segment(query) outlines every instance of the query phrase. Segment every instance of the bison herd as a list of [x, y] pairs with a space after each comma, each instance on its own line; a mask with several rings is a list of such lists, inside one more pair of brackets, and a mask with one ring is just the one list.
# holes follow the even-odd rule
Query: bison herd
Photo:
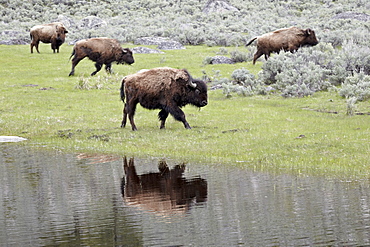
[[[127, 115], [133, 131], [137, 130], [134, 120], [134, 116], [137, 104], [148, 109], [160, 109], [158, 116], [161, 129], [165, 128], [165, 121], [170, 113], [177, 121], [181, 121], [186, 129], [192, 129], [186, 120], [185, 115], [181, 108], [189, 104], [198, 107], [203, 107], [208, 104], [207, 97], [207, 87], [205, 82], [201, 80], [192, 78], [188, 71], [184, 69], [177, 69], [164, 67], [140, 71], [135, 74], [129, 75], [123, 78], [120, 90], [121, 99], [124, 103], [123, 116], [121, 127], [126, 127]], [[77, 41], [74, 46], [70, 59], [72, 58], [72, 68], [69, 76], [74, 75], [75, 68], [80, 61], [86, 57], [95, 62], [96, 70], [90, 74], [92, 76], [99, 72], [104, 64], [107, 72], [111, 74], [111, 66], [113, 62], [130, 65], [134, 63], [134, 58], [131, 50], [127, 48], [122, 48], [121, 45], [117, 40], [108, 38], [91, 38]], [[255, 37], [246, 44], [247, 47], [257, 39], [257, 49], [253, 59], [253, 65], [258, 58], [264, 54], [266, 61], [271, 53], [279, 53], [281, 50], [293, 52], [297, 51], [301, 46], [315, 46], [318, 42], [314, 31], [310, 29], [305, 30], [295, 27], [281, 29]], [[55, 52], [59, 53], [59, 48], [65, 41], [66, 35], [68, 32], [62, 22], [49, 23], [51, 24], [38, 25], [31, 28], [30, 33], [31, 41], [30, 48], [32, 54], [34, 46], [39, 54], [38, 46], [40, 41], [44, 43], [51, 43], [51, 49]]]

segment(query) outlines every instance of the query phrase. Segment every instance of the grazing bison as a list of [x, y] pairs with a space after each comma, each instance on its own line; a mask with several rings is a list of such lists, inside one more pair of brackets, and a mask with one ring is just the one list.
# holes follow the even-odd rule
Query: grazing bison
[[59, 47], [64, 43], [66, 35], [68, 32], [64, 26], [63, 23], [59, 22], [55, 22], [55, 23], [46, 24], [42, 25], [38, 25], [31, 28], [30, 32], [31, 42], [30, 46], [31, 48], [31, 53], [33, 53], [33, 47], [36, 47], [36, 52], [40, 53], [38, 48], [39, 44], [40, 41], [44, 43], [51, 43], [51, 47], [54, 53], [55, 53], [56, 50], [59, 54]]
[[134, 59], [131, 50], [127, 48], [122, 48], [120, 44], [117, 40], [108, 38], [92, 38], [78, 41], [75, 45], [73, 49], [72, 55], [70, 57], [74, 56], [72, 60], [72, 69], [68, 76], [74, 75], [74, 71], [75, 67], [80, 61], [86, 57], [95, 62], [96, 71], [91, 74], [92, 76], [101, 70], [103, 64], [105, 64], [105, 68], [108, 73], [111, 73], [111, 66], [112, 62], [116, 62], [118, 64], [130, 64], [134, 63]]
[[270, 53], [275, 52], [279, 53], [281, 49], [282, 50], [287, 51], [294, 52], [302, 46], [314, 46], [318, 44], [318, 41], [313, 30], [309, 29], [304, 30], [296, 27], [289, 27], [291, 28], [281, 29], [254, 38], [247, 43], [246, 46], [250, 45], [253, 41], [257, 39], [257, 52], [254, 54], [253, 65], [260, 56], [265, 55], [266, 61], [270, 55]]
[[163, 215], [184, 214], [195, 204], [201, 204], [207, 201], [207, 181], [199, 177], [188, 179], [184, 178], [185, 164], [176, 165], [174, 168], [170, 169], [165, 161], [159, 161], [158, 166], [158, 172], [152, 172], [138, 175], [134, 164], [134, 159], [130, 157], [129, 162], [124, 156], [123, 163], [125, 175], [122, 179], [121, 188], [122, 196], [126, 205], [135, 207], [158, 214]]
[[207, 105], [207, 87], [204, 81], [193, 79], [186, 70], [163, 67], [149, 70], [145, 70], [132, 75], [127, 76], [123, 79], [120, 91], [122, 102], [126, 102], [123, 111], [123, 119], [121, 127], [125, 127], [128, 114], [133, 131], [137, 130], [134, 120], [134, 116], [137, 104], [140, 103], [141, 106], [148, 109], [160, 109], [158, 116], [161, 122], [160, 129], [165, 128], [165, 121], [170, 113], [176, 120], [183, 122], [185, 129], [192, 129], [185, 118], [185, 114], [180, 108], [188, 104], [199, 107], [203, 107]]

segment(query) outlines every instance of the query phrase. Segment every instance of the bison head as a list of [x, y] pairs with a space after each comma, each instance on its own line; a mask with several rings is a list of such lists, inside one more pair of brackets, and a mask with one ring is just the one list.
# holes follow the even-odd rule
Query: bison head
[[131, 50], [127, 48], [121, 48], [123, 49], [119, 52], [118, 53], [116, 58], [117, 64], [129, 64], [129, 65], [134, 63], [134, 59]]
[[64, 26], [62, 25], [57, 25], [56, 28], [56, 41], [59, 46], [63, 44], [65, 40], [66, 36], [66, 32], [67, 34], [68, 32]]
[[191, 78], [191, 83], [189, 80], [188, 85], [189, 90], [190, 88], [190, 92], [188, 94], [189, 103], [195, 106], [199, 107], [203, 107], [207, 105], [208, 104], [207, 97], [207, 87], [204, 81]]
[[313, 46], [317, 45], [319, 43], [315, 35], [315, 32], [311, 29], [306, 29], [304, 34], [305, 36], [304, 43], [301, 45], [306, 45]]

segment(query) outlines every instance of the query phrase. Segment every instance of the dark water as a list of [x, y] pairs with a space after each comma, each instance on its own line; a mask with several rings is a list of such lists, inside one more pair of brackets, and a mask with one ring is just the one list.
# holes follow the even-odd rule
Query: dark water
[[157, 158], [147, 159], [127, 159], [126, 166], [123, 158], [104, 156], [91, 157], [81, 154], [67, 154], [56, 152], [36, 151], [13, 144], [0, 144], [0, 246], [239, 246], [370, 246], [370, 189], [368, 181], [357, 182], [330, 180], [318, 177], [298, 177], [287, 175], [274, 175], [231, 167], [188, 164], [183, 165], [169, 160], [164, 161]]

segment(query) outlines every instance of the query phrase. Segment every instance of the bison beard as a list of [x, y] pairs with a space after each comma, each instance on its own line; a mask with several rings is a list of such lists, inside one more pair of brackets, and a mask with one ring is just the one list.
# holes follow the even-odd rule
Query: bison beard
[[122, 101], [125, 102], [123, 112], [122, 128], [126, 126], [127, 116], [128, 116], [133, 131], [137, 130], [134, 120], [134, 116], [138, 102], [143, 107], [149, 109], [160, 109], [158, 117], [161, 122], [160, 129], [165, 128], [165, 121], [170, 113], [177, 121], [181, 121], [186, 129], [192, 129], [186, 120], [184, 112], [180, 108], [188, 104], [199, 107], [203, 107], [207, 105], [207, 89], [206, 85], [203, 81], [192, 79], [190, 75], [186, 70], [182, 70], [170, 68], [158, 68], [144, 71], [128, 76], [123, 79], [120, 91]]

